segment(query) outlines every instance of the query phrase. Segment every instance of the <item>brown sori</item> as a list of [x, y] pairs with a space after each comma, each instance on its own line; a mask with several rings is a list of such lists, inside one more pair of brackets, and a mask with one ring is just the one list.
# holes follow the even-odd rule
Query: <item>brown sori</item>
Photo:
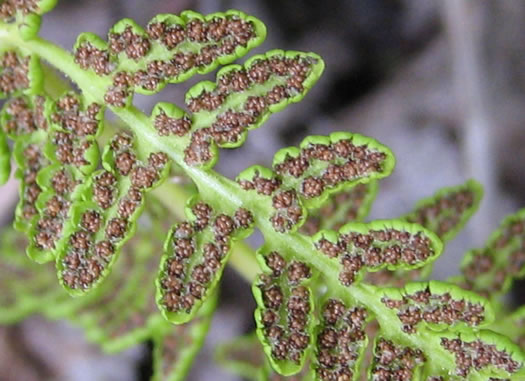
[[[30, 57], [21, 57], [14, 51], [6, 51], [0, 58], [0, 93], [4, 93], [9, 94], [18, 91], [26, 89], [30, 86], [30, 79], [28, 75]], [[0, 7], [0, 18], [2, 12]]]
[[160, 136], [164, 136], [175, 135], [181, 137], [188, 133], [191, 129], [192, 123], [189, 117], [185, 116], [181, 118], [174, 118], [168, 117], [164, 111], [161, 111], [155, 118], [154, 125]]
[[484, 307], [479, 303], [468, 302], [463, 299], [453, 299], [449, 293], [439, 294], [432, 294], [428, 288], [412, 294], [405, 295], [402, 300], [396, 300], [385, 297], [381, 300], [388, 308], [398, 310], [397, 315], [403, 325], [402, 330], [408, 333], [415, 333], [417, 324], [422, 321], [429, 323], [444, 323], [448, 325], [452, 325], [459, 322], [462, 322], [475, 327], [484, 321]]
[[411, 213], [405, 220], [416, 223], [428, 228], [432, 225], [437, 224], [433, 229], [440, 238], [457, 226], [463, 213], [474, 205], [474, 193], [470, 190], [459, 190], [436, 200], [431, 204], [425, 205]]
[[5, 129], [7, 133], [18, 135], [28, 134], [40, 130], [48, 130], [48, 123], [44, 113], [44, 108], [45, 98], [41, 96], [36, 96], [34, 99], [33, 109], [25, 97], [16, 97], [11, 99], [7, 104], [6, 110], [9, 117], [5, 124]]
[[229, 95], [245, 91], [253, 86], [266, 83], [272, 76], [277, 78], [282, 77], [286, 79], [286, 86], [278, 85], [271, 89], [266, 96], [253, 96], [248, 99], [244, 106], [245, 111], [253, 117], [257, 117], [264, 113], [270, 104], [274, 104], [304, 91], [303, 84], [309, 74], [314, 63], [313, 59], [299, 56], [292, 58], [284, 56], [275, 56], [256, 60], [249, 67], [230, 71], [218, 79], [216, 87], [210, 91], [204, 91], [197, 96], [189, 99], [187, 105], [192, 112], [213, 111], [221, 107]]
[[75, 62], [82, 68], [86, 70], [90, 69], [94, 70], [96, 74], [101, 75], [106, 75], [110, 73], [113, 69], [110, 59], [110, 55], [108, 51], [103, 49], [99, 49], [94, 46], [89, 42], [84, 42], [75, 49], [74, 56]]
[[209, 162], [212, 158], [211, 143], [212, 139], [209, 133], [208, 129], [204, 128], [196, 131], [192, 133], [191, 139], [189, 144], [184, 151], [185, 156], [184, 158], [185, 162], [189, 165], [197, 165]]
[[376, 343], [374, 353], [374, 357], [371, 372], [372, 380], [383, 381], [397, 380], [402, 381], [411, 381], [413, 377], [415, 369], [426, 361], [424, 354], [418, 349], [414, 349], [397, 345], [389, 340], [379, 338]]
[[82, 111], [80, 102], [76, 96], [72, 94], [68, 94], [56, 101], [56, 110], [51, 116], [51, 120], [65, 130], [77, 137], [82, 137], [96, 134], [100, 121], [98, 115], [103, 107], [95, 102], [88, 105], [85, 111]]
[[256, 60], [249, 68], [231, 71], [218, 79], [216, 87], [210, 91], [205, 90], [198, 96], [188, 99], [188, 107], [194, 114], [202, 111], [213, 112], [220, 108], [231, 94], [244, 91], [255, 85], [263, 83], [273, 76], [288, 78], [287, 86], [277, 85], [265, 95], [248, 97], [243, 111], [236, 111], [228, 109], [216, 116], [215, 120], [210, 127], [203, 128], [193, 133], [191, 143], [186, 152], [186, 163], [193, 165], [210, 161], [211, 157], [207, 149], [211, 139], [219, 146], [238, 143], [249, 128], [257, 123], [261, 115], [267, 112], [270, 105], [278, 103], [285, 99], [289, 98], [304, 90], [302, 84], [306, 79], [314, 63], [313, 59], [298, 56], [294, 58], [279, 56]]
[[496, 345], [484, 343], [481, 339], [470, 342], [463, 341], [459, 338], [452, 339], [446, 338], [441, 338], [441, 346], [455, 355], [456, 365], [456, 375], [463, 377], [467, 377], [469, 373], [473, 370], [479, 371], [487, 367], [494, 367], [505, 370], [510, 373], [514, 373], [523, 365], [512, 359], [510, 354], [503, 350], [497, 350]]
[[[349, 139], [326, 145], [320, 144], [311, 144], [301, 149], [298, 155], [294, 156], [287, 155], [285, 159], [274, 166], [275, 171], [282, 176], [292, 176], [301, 180], [298, 190], [303, 198], [310, 199], [319, 197], [325, 189], [333, 188], [343, 182], [352, 181], [375, 172], [380, 172], [386, 157], [384, 153], [372, 149], [365, 145], [356, 145]], [[306, 171], [317, 161], [326, 162], [326, 167], [320, 176], [305, 175]]]
[[243, 180], [238, 180], [240, 186], [245, 190], [256, 190], [257, 194], [268, 196], [273, 194], [281, 185], [281, 181], [278, 177], [273, 177], [268, 179], [261, 176], [257, 171], [252, 180], [253, 181]]
[[[288, 264], [278, 252], [272, 251], [265, 256], [266, 265], [272, 270], [271, 275], [261, 275], [259, 279], [259, 287], [261, 291], [264, 307], [261, 313], [263, 328], [265, 333], [272, 348], [272, 357], [277, 360], [289, 360], [299, 363], [310, 342], [310, 336], [306, 329], [311, 309], [310, 300], [310, 290], [301, 284], [305, 280], [311, 277], [311, 270], [306, 264], [295, 261]], [[286, 319], [279, 318], [285, 310]]]
[[[163, 22], [152, 22], [148, 25], [146, 34], [135, 32], [131, 26], [126, 27], [122, 33], [110, 33], [108, 37], [108, 49], [97, 49], [88, 41], [81, 42], [75, 51], [75, 62], [85, 69], [92, 69], [99, 75], [107, 75], [113, 73], [117, 70], [119, 60], [117, 56], [121, 53], [125, 54], [127, 58], [144, 63], [145, 68], [129, 73], [117, 72], [113, 78], [113, 84], [108, 90], [104, 100], [115, 107], [124, 107], [135, 86], [151, 91], [156, 91], [162, 83], [172, 80], [193, 69], [210, 65], [213, 61], [222, 56], [232, 54], [238, 46], [246, 46], [249, 40], [255, 37], [255, 28], [251, 22], [243, 20], [236, 16], [228, 16], [223, 18], [218, 17], [208, 22], [197, 19], [190, 20], [186, 26], [176, 25], [169, 25]], [[159, 44], [172, 51], [183, 41], [189, 41], [201, 44], [199, 52], [187, 52], [184, 47], [174, 50], [172, 55], [164, 60], [149, 59], [148, 55], [154, 44]], [[122, 80], [124, 74], [127, 78]]]
[[[240, 209], [235, 213], [234, 218], [224, 214], [215, 215], [211, 206], [203, 202], [197, 202], [192, 208], [192, 212], [195, 217], [193, 222], [184, 222], [177, 225], [173, 230], [171, 241], [171, 255], [166, 262], [160, 284], [163, 292], [163, 304], [168, 311], [177, 312], [190, 312], [196, 302], [201, 300], [222, 266], [222, 260], [230, 249], [231, 239], [238, 229], [245, 229], [245, 224], [238, 224], [238, 216], [243, 216], [244, 220], [249, 217]], [[210, 242], [201, 242], [199, 235], [208, 234], [208, 230], [212, 232], [214, 239]], [[191, 258], [197, 253], [203, 258], [197, 261]], [[199, 241], [201, 246], [196, 246]]]
[[412, 234], [408, 232], [394, 229], [388, 229], [384, 230], [372, 230], [367, 233], [354, 233], [352, 232], [341, 235], [337, 245], [342, 249], [339, 255], [337, 250], [329, 250], [330, 244], [324, 243], [325, 249], [324, 253], [330, 256], [337, 254], [339, 256], [342, 267], [340, 274], [340, 280], [342, 284], [348, 286], [354, 282], [357, 274], [362, 267], [373, 268], [378, 268], [386, 264], [395, 265], [403, 264], [412, 265], [423, 262], [434, 253], [432, 248], [430, 239], [424, 236], [420, 233]]
[[[133, 137], [125, 132], [116, 135], [110, 144], [111, 151], [113, 155], [116, 174], [106, 171], [102, 171], [94, 177], [92, 193], [94, 200], [102, 210], [86, 212], [82, 217], [81, 227], [85, 231], [77, 231], [70, 237], [76, 245], [72, 244], [72, 249], [67, 253], [63, 262], [64, 266], [63, 275], [64, 282], [71, 288], [78, 289], [86, 289], [99, 278], [102, 272], [111, 260], [117, 246], [127, 235], [133, 223], [130, 219], [143, 202], [143, 189], [153, 186], [158, 179], [168, 160], [167, 155], [160, 153], [151, 153], [148, 158], [148, 165], [139, 165], [136, 157], [132, 150], [133, 142]], [[126, 175], [130, 177], [131, 185], [125, 194], [119, 195], [119, 189], [122, 179]], [[101, 230], [105, 233], [102, 241], [95, 242], [92, 235]], [[108, 210], [118, 200], [117, 210], [111, 214], [104, 214], [104, 210]], [[74, 102], [72, 102], [66, 108], [74, 108]], [[93, 109], [92, 113], [99, 112]]]
[[303, 215], [302, 206], [294, 190], [289, 190], [276, 193], [272, 198], [272, 204], [276, 212], [269, 218], [276, 232], [283, 233], [289, 231], [296, 225], [299, 223]]
[[342, 301], [335, 299], [329, 299], [325, 304], [322, 310], [322, 319], [323, 329], [317, 334], [316, 359], [315, 369], [318, 376], [321, 380], [349, 380], [353, 379], [356, 365], [362, 350], [364, 350], [365, 334], [365, 328], [368, 315], [367, 311], [363, 308], [357, 307], [347, 308]]

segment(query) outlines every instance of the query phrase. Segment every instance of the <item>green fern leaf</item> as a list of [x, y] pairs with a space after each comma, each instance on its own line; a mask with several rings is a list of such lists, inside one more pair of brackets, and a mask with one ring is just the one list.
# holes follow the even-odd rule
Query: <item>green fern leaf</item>
[[190, 368], [195, 357], [198, 353], [203, 344], [210, 325], [217, 301], [217, 293], [214, 294], [205, 301], [196, 318], [190, 322], [185, 324], [174, 326], [170, 324], [164, 324], [161, 329], [157, 330], [154, 334], [153, 338], [154, 346], [153, 361], [154, 373], [151, 381], [175, 381], [184, 380]]
[[281, 374], [287, 376], [297, 373], [302, 369], [308, 353], [312, 344], [311, 335], [315, 321], [313, 317], [314, 305], [313, 293], [309, 285], [314, 274], [308, 265], [300, 261], [292, 260], [293, 253], [275, 249], [269, 244], [258, 250], [258, 256], [263, 272], [255, 282], [252, 288], [258, 307], [255, 313], [255, 318], [257, 326], [257, 333], [263, 345], [264, 350], [274, 368]]
[[216, 212], [214, 206], [201, 201], [197, 198], [193, 198], [188, 204], [187, 213], [189, 220], [174, 226], [166, 239], [158, 276], [156, 281], [157, 287], [157, 302], [164, 317], [171, 322], [178, 324], [186, 322], [193, 318], [204, 301], [213, 291], [219, 281], [231, 251], [232, 242], [245, 237], [251, 233], [253, 224], [253, 216], [245, 209], [241, 208], [228, 214]]

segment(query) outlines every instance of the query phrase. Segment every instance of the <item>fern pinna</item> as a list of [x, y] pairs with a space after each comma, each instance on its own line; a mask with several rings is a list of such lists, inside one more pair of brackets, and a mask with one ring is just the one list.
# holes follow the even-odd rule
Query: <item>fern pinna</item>
[[[3, 233], [0, 265], [2, 293], [0, 320], [7, 325], [35, 312], [51, 318], [68, 318], [85, 328], [88, 337], [109, 351], [118, 351], [149, 338], [154, 341], [155, 380], [182, 380], [205, 337], [217, 300], [217, 287], [228, 262], [250, 281], [258, 307], [255, 313], [257, 332], [220, 348], [216, 357], [229, 368], [251, 379], [341, 380], [524, 380], [524, 311], [508, 312], [501, 299], [515, 278], [525, 275], [525, 214], [521, 212], [506, 218], [484, 248], [468, 252], [462, 265], [462, 275], [443, 282], [428, 280], [432, 264], [477, 208], [481, 197], [481, 187], [473, 181], [443, 190], [417, 204], [416, 209], [396, 219], [364, 222], [380, 181], [392, 172], [395, 160], [391, 151], [373, 139], [347, 132], [308, 137], [298, 146], [277, 151], [271, 168], [252, 165], [233, 181], [212, 170], [220, 149], [241, 147], [251, 129], [258, 128], [273, 114], [302, 99], [323, 72], [323, 59], [312, 53], [275, 50], [248, 59], [243, 65], [230, 64], [263, 42], [267, 30], [260, 21], [237, 10], [203, 16], [190, 10], [179, 15], [157, 15], [144, 28], [125, 18], [108, 32], [107, 41], [89, 32], [79, 36], [71, 54], [38, 36], [41, 15], [54, 7], [55, 0], [0, 1], [0, 95], [6, 99], [0, 118], [0, 181], [7, 182], [12, 160], [16, 165], [15, 176], [20, 182], [20, 200], [15, 212], [14, 230]], [[213, 71], [222, 64], [215, 82], [202, 81], [187, 91], [184, 109], [169, 103], [158, 103], [148, 116], [133, 106], [133, 93], [155, 94], [168, 84]], [[257, 227], [267, 242], [255, 253], [241, 242]], [[189, 177], [194, 186], [177, 185], [165, 180], [175, 173]], [[61, 71], [78, 86], [78, 93], [63, 83], [53, 70]], [[121, 128], [105, 121], [107, 109], [123, 121]]]

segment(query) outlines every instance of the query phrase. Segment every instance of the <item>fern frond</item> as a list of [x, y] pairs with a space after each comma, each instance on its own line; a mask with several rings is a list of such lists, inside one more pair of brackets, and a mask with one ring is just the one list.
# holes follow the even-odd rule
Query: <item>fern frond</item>
[[522, 242], [525, 238], [525, 209], [504, 218], [499, 227], [489, 238], [484, 248], [471, 250], [467, 252], [461, 265], [463, 276], [454, 279], [460, 286], [476, 291], [482, 295], [489, 296], [495, 300], [508, 291], [514, 279], [525, 277], [525, 253]]
[[[30, 238], [29, 256], [40, 262], [55, 260], [60, 282], [70, 294], [84, 296], [70, 301], [60, 287], [52, 288], [48, 275], [43, 276], [43, 290], [54, 302], [46, 307], [32, 296], [35, 290], [18, 282], [37, 273], [30, 265], [16, 262], [25, 276], [5, 278], [25, 297], [5, 301], [13, 313], [10, 320], [35, 311], [51, 317], [67, 316], [83, 326], [89, 338], [109, 350], [118, 350], [147, 338], [154, 338], [156, 377], [177, 380], [184, 376], [206, 333], [215, 304], [216, 292], [225, 265], [233, 262], [232, 245], [259, 228], [266, 241], [256, 254], [262, 274], [258, 275], [249, 252], [244, 259], [257, 303], [257, 332], [267, 359], [257, 376], [266, 379], [294, 376], [301, 379], [356, 380], [366, 367], [373, 380], [519, 379], [524, 378], [524, 354], [507, 338], [484, 329], [494, 327], [491, 304], [478, 295], [441, 282], [403, 283], [403, 287], [373, 286], [367, 274], [388, 271], [393, 274], [427, 272], [449, 239], [464, 225], [477, 206], [482, 192], [475, 182], [440, 191], [433, 198], [422, 201], [412, 213], [401, 218], [362, 223], [378, 181], [392, 173], [395, 161], [392, 151], [373, 139], [349, 132], [307, 137], [299, 146], [277, 151], [271, 169], [255, 165], [242, 172], [234, 183], [211, 169], [218, 159], [218, 148], [236, 148], [244, 143], [248, 130], [261, 126], [271, 115], [304, 98], [325, 67], [321, 58], [311, 53], [275, 50], [248, 59], [244, 65], [229, 65], [218, 71], [216, 82], [202, 81], [186, 92], [187, 111], [165, 102], [157, 104], [149, 117], [132, 105], [133, 93], [155, 94], [168, 83], [177, 83], [234, 61], [262, 42], [266, 30], [259, 20], [236, 11], [203, 16], [194, 12], [156, 16], [145, 29], [126, 18], [110, 29], [107, 42], [92, 34], [80, 34], [72, 55], [35, 35], [42, 14], [55, 2], [4, 0], [0, 6], [0, 93], [9, 97], [1, 114], [0, 155], [0, 181], [9, 175], [9, 149], [4, 136], [11, 138], [22, 191], [14, 225]], [[524, 229], [522, 212], [508, 218], [483, 250], [470, 252], [463, 266], [465, 275], [460, 283], [475, 291], [500, 293], [508, 289], [512, 278], [523, 275], [522, 233]], [[157, 186], [166, 207], [180, 211], [153, 228], [159, 233], [170, 228], [161, 251], [137, 230], [138, 219]], [[54, 64], [80, 88], [82, 95], [70, 93], [60, 97], [43, 92], [40, 58]], [[325, 221], [313, 237], [298, 232], [306, 220], [341, 194], [351, 195], [343, 213], [354, 220], [343, 222], [341, 214]], [[172, 165], [193, 181], [197, 194], [187, 203], [185, 220], [166, 183]], [[122, 132], [108, 131], [102, 136], [104, 104], [125, 123]], [[157, 262], [151, 251], [162, 256], [159, 271], [152, 271]], [[145, 242], [125, 245], [132, 237]], [[128, 250], [122, 261], [116, 264], [121, 251]], [[161, 314], [152, 309], [154, 300]]]
[[423, 199], [416, 203], [415, 209], [403, 217], [406, 221], [410, 222], [417, 223], [432, 231], [441, 239], [444, 244], [453, 239], [477, 210], [483, 194], [483, 190], [480, 184], [473, 180], [469, 180], [463, 184], [452, 187], [442, 188], [431, 197]]
[[253, 224], [253, 217], [250, 212], [243, 208], [227, 213], [218, 213], [213, 206], [194, 197], [188, 204], [187, 214], [190, 219], [173, 227], [165, 241], [164, 250], [157, 279], [157, 302], [161, 311], [167, 320], [178, 324], [186, 322], [192, 319], [205, 299], [212, 293], [218, 282], [230, 254], [232, 242], [243, 238], [251, 233]]
[[315, 321], [313, 317], [314, 307], [314, 300], [313, 293], [309, 285], [313, 276], [312, 269], [305, 263], [293, 259], [293, 252], [278, 252], [270, 244], [258, 250], [258, 258], [264, 273], [255, 281], [252, 288], [258, 307], [255, 313], [255, 318], [257, 326], [257, 333], [272, 365], [279, 373], [286, 376], [294, 374], [301, 370], [312, 343], [311, 333], [313, 329]]
[[[445, 247], [448, 241], [452, 240], [468, 221], [477, 210], [482, 197], [483, 191], [481, 185], [473, 180], [469, 180], [463, 184], [456, 186], [443, 188], [438, 191], [432, 196], [421, 200], [417, 202], [413, 210], [401, 218], [408, 222], [417, 223], [436, 234], [442, 241]], [[382, 270], [375, 273], [368, 273], [367, 280], [374, 284], [378, 284], [402, 286], [411, 281], [428, 279], [433, 267], [433, 262], [419, 269], [408, 271], [396, 271]]]
[[140, 151], [135, 148], [134, 137], [127, 133], [121, 133], [116, 135], [106, 147], [103, 154], [103, 165], [105, 169], [94, 172], [90, 177], [82, 190], [82, 197], [85, 201], [75, 203], [71, 218], [64, 228], [64, 234], [67, 238], [58, 249], [57, 260], [57, 268], [60, 282], [72, 294], [81, 294], [99, 285], [109, 273], [118, 256], [120, 249], [129, 238], [133, 236], [136, 226], [136, 221], [142, 211], [145, 194], [166, 179], [169, 169], [169, 161], [166, 154], [155, 152]]
[[206, 300], [196, 317], [192, 321], [182, 325], [174, 326], [166, 323], [154, 333], [153, 338], [154, 346], [153, 361], [154, 373], [151, 381], [175, 381], [184, 380], [194, 360], [203, 344], [210, 325], [211, 321], [217, 302], [217, 292]]
[[266, 34], [265, 26], [258, 20], [239, 11], [231, 11], [224, 13], [216, 13], [204, 16], [192, 11], [185, 11], [180, 16], [165, 14], [159, 15], [152, 19], [144, 30], [131, 19], [123, 19], [113, 26], [108, 34], [108, 43], [91, 33], [85, 33], [79, 36], [74, 48], [75, 62], [86, 70], [92, 70], [109, 84], [104, 98], [111, 106], [124, 107], [130, 104], [133, 92], [153, 94], [159, 91], [168, 83], [177, 83], [185, 81], [197, 73], [204, 74], [213, 70], [219, 65], [229, 63], [242, 56], [262, 42]]

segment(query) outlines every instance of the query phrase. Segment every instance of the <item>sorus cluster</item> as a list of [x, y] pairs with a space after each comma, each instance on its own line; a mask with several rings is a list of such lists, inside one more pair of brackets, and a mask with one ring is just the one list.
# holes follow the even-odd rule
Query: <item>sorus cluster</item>
[[[30, 56], [24, 57], [11, 50], [3, 53], [0, 57], [0, 93], [9, 94], [29, 88], [30, 84], [29, 71], [29, 66]], [[1, 16], [1, 8], [0, 9], [0, 18]], [[2, 7], [5, 3], [0, 6]]]
[[300, 363], [311, 340], [308, 328], [311, 318], [310, 289], [303, 283], [312, 276], [311, 268], [303, 262], [295, 261], [286, 261], [276, 250], [265, 255], [266, 263], [272, 273], [260, 275], [257, 285], [261, 291], [264, 306], [260, 306], [262, 329], [271, 348], [272, 357], [276, 360], [289, 360], [296, 363]]
[[[75, 62], [85, 69], [93, 69], [99, 76], [112, 75], [113, 83], [106, 93], [105, 101], [116, 107], [124, 107], [128, 98], [136, 87], [151, 92], [157, 91], [167, 82], [182, 80], [197, 71], [202, 72], [212, 70], [220, 57], [233, 57], [238, 47], [246, 47], [250, 41], [258, 38], [252, 21], [247, 21], [237, 14], [229, 14], [215, 17], [208, 21], [197, 18], [188, 19], [184, 24], [167, 19], [160, 21], [154, 18], [144, 30], [136, 25], [126, 25], [121, 32], [111, 31], [108, 36], [108, 43], [96, 44], [88, 40], [80, 41], [75, 50]], [[139, 67], [136, 71], [125, 71], [120, 68], [121, 61], [124, 57], [135, 61]], [[154, 53], [158, 46], [163, 54]], [[198, 45], [198, 52], [193, 48]]]
[[35, 247], [39, 250], [55, 250], [56, 242], [60, 239], [64, 222], [70, 218], [69, 213], [72, 193], [76, 186], [84, 181], [88, 171], [75, 171], [68, 166], [80, 168], [90, 164], [95, 164], [88, 161], [85, 155], [88, 149], [99, 148], [93, 146], [97, 144], [93, 139], [98, 131], [100, 123], [99, 113], [103, 108], [94, 102], [88, 106], [86, 111], [81, 111], [81, 102], [75, 94], [67, 94], [59, 99], [55, 104], [54, 110], [51, 114], [50, 120], [59, 129], [50, 131], [49, 138], [55, 149], [55, 154], [49, 157], [51, 164], [57, 164], [55, 173], [51, 174], [51, 182], [47, 191], [45, 205], [36, 224], [36, 231], [33, 239]]
[[24, 14], [35, 13], [39, 11], [38, 4], [39, 0], [4, 0], [0, 5], [0, 21], [11, 21], [16, 15], [18, 11]]
[[[270, 107], [306, 92], [304, 85], [317, 61], [311, 57], [298, 55], [293, 58], [280, 54], [254, 60], [248, 67], [231, 70], [219, 77], [216, 86], [209, 90], [205, 89], [198, 95], [188, 97], [187, 106], [192, 113], [197, 114], [194, 118], [198, 118], [199, 113], [215, 113], [214, 120], [209, 127], [202, 128], [193, 132], [190, 144], [185, 151], [185, 160], [189, 165], [202, 164], [211, 159], [210, 145], [212, 141], [221, 146], [235, 144], [239, 144], [248, 129], [254, 127], [266, 115], [270, 112]], [[260, 95], [249, 95], [239, 107], [237, 99], [234, 105], [230, 105], [231, 96], [257, 90], [260, 86], [273, 82], [278, 83], [269, 90], [259, 90]]]
[[[96, 207], [87, 209], [81, 216], [80, 228], [69, 236], [69, 244], [62, 260], [63, 265], [62, 276], [65, 284], [72, 289], [86, 289], [99, 279], [103, 272], [111, 262], [118, 249], [127, 236], [136, 219], [136, 212], [142, 204], [144, 196], [144, 192], [156, 185], [161, 178], [169, 158], [163, 153], [150, 153], [147, 164], [142, 163], [135, 155], [133, 147], [133, 137], [125, 133], [119, 133], [110, 143], [115, 173], [105, 170], [100, 171], [93, 174], [93, 184], [91, 190]], [[129, 177], [129, 185], [126, 190], [124, 178]], [[117, 205], [116, 211], [112, 206]]]
[[323, 381], [342, 380], [350, 380], [354, 379], [354, 374], [359, 371], [356, 366], [359, 364], [358, 358], [362, 355], [366, 345], [366, 337], [365, 330], [368, 314], [364, 308], [358, 307], [347, 308], [343, 302], [337, 299], [329, 299], [324, 305], [322, 309], [322, 328], [317, 335], [316, 346], [316, 362], [315, 366], [318, 377]]
[[[320, 197], [326, 189], [334, 188], [344, 182], [355, 181], [361, 178], [369, 176], [373, 173], [381, 173], [383, 169], [383, 163], [387, 157], [385, 153], [364, 145], [356, 145], [351, 138], [339, 140], [330, 144], [317, 144], [311, 143], [301, 149], [298, 155], [288, 155], [281, 161], [273, 165], [275, 172], [282, 176], [291, 176], [298, 179], [297, 191], [303, 198], [310, 199]], [[322, 171], [318, 168], [310, 169], [322, 165]]]
[[275, 212], [270, 218], [271, 223], [276, 231], [283, 233], [290, 230], [301, 221], [303, 214], [303, 208], [295, 190], [281, 190], [281, 180], [276, 176], [267, 177], [262, 176], [260, 172], [256, 170], [253, 175], [251, 181], [246, 179], [238, 179], [238, 182], [242, 189], [247, 190], [255, 190], [259, 195], [268, 196], [272, 196], [272, 202]]
[[496, 345], [486, 343], [481, 340], [476, 340], [468, 342], [458, 338], [451, 339], [447, 338], [441, 338], [441, 346], [455, 355], [456, 365], [456, 374], [462, 377], [467, 377], [472, 370], [478, 371], [491, 366], [504, 370], [510, 373], [514, 373], [523, 365], [512, 359], [511, 355], [504, 350], [497, 350]]
[[175, 135], [181, 137], [187, 134], [191, 130], [192, 123], [189, 117], [185, 115], [185, 116], [178, 118], [173, 118], [168, 116], [164, 110], [160, 110], [160, 112], [155, 116], [154, 123], [154, 127], [158, 132], [160, 136], [168, 136]]
[[412, 381], [415, 369], [426, 361], [424, 354], [418, 349], [414, 349], [407, 347], [403, 347], [395, 344], [391, 341], [383, 338], [378, 338], [375, 345], [373, 362], [371, 372], [372, 380], [377, 381]]
[[411, 333], [415, 333], [417, 325], [422, 321], [429, 323], [453, 325], [459, 322], [462, 322], [475, 327], [485, 320], [484, 309], [483, 305], [479, 303], [473, 303], [464, 299], [455, 299], [447, 292], [441, 294], [431, 293], [430, 288], [424, 290], [418, 291], [412, 294], [405, 294], [401, 300], [385, 297], [381, 300], [388, 308], [398, 310], [397, 315], [402, 323], [402, 328], [404, 332]]
[[316, 242], [316, 247], [323, 253], [331, 258], [339, 258], [342, 266], [339, 279], [342, 284], [348, 286], [354, 282], [357, 274], [363, 267], [374, 269], [380, 268], [386, 265], [414, 265], [423, 262], [435, 253], [429, 238], [418, 232], [414, 234], [410, 232], [391, 228], [383, 230], [371, 230], [367, 233], [350, 232], [345, 234], [341, 234], [337, 242], [333, 243], [324, 238]]
[[242, 230], [248, 229], [254, 222], [253, 217], [247, 209], [240, 208], [231, 216], [216, 213], [209, 204], [200, 201], [193, 204], [192, 211], [195, 218], [192, 222], [184, 222], [177, 225], [172, 232], [168, 257], [162, 270], [160, 278], [161, 289], [163, 294], [162, 303], [169, 312], [184, 312], [189, 313], [197, 302], [203, 299], [211, 285], [220, 275], [225, 264], [226, 257], [230, 251], [232, 239]]

